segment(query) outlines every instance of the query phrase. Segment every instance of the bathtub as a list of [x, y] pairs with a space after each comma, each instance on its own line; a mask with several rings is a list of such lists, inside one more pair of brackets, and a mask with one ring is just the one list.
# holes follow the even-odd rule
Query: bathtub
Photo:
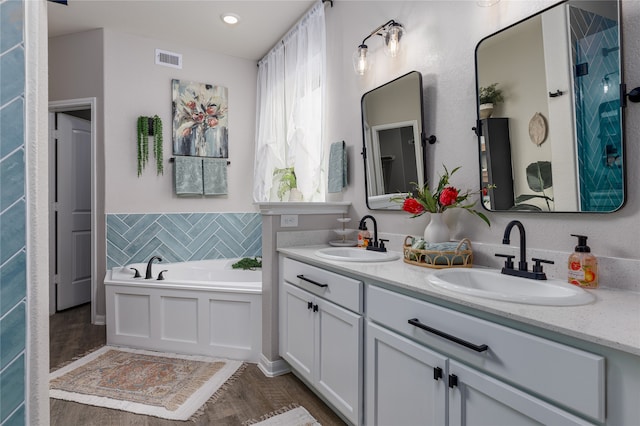
[[[154, 263], [152, 269], [153, 279], [145, 280], [146, 264], [135, 264], [110, 269], [105, 277], [107, 344], [111, 345], [188, 354], [205, 355], [253, 362], [257, 362], [261, 352], [262, 275], [260, 270], [252, 271], [234, 270], [230, 266], [239, 259], [219, 259], [176, 263]], [[136, 268], [143, 278], [134, 278], [134, 271], [130, 268]], [[163, 270], [164, 281], [156, 279]]]

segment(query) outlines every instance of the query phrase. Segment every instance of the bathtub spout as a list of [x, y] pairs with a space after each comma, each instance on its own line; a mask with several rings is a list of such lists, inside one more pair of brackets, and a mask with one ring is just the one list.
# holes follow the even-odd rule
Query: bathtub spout
[[162, 262], [162, 258], [161, 258], [158, 256], [154, 256], [148, 261], [146, 270], [145, 279], [151, 279], [152, 277], [152, 265], [155, 259], [156, 261], [156, 259], [160, 262]]

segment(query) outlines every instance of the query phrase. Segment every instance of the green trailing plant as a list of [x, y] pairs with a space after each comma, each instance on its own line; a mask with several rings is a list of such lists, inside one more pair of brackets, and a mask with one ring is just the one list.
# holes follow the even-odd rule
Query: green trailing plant
[[154, 139], [153, 153], [156, 160], [156, 169], [158, 175], [163, 174], [163, 129], [161, 119], [156, 115], [153, 117], [139, 116], [137, 122], [137, 173], [140, 177], [149, 160], [149, 146], [148, 146], [150, 131]]
[[480, 87], [479, 92], [479, 104], [497, 104], [504, 101], [503, 93], [501, 89], [497, 88], [498, 83], [494, 83], [490, 85], [485, 87]]
[[156, 167], [157, 175], [163, 174], [163, 134], [162, 121], [156, 114], [153, 118], [153, 124], [154, 146], [154, 156], [156, 160]]

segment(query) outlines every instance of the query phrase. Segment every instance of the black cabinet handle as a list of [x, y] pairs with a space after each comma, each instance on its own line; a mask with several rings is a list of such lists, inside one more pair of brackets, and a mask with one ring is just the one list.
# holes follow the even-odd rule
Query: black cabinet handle
[[314, 306], [313, 304], [313, 312], [317, 312], [319, 307], [316, 303]]
[[437, 381], [443, 377], [443, 372], [442, 368], [438, 367], [434, 367], [433, 372], [433, 379]]
[[319, 283], [313, 280], [312, 280], [305, 277], [301, 274], [296, 276], [298, 278], [305, 281], [320, 287], [328, 287], [328, 284], [325, 284]]
[[458, 384], [458, 378], [456, 375], [452, 374], [450, 374], [449, 377], [449, 382], [448, 386], [451, 388], [453, 388], [457, 386]]
[[549, 92], [549, 97], [555, 98], [556, 97], [562, 96], [564, 93], [563, 91], [557, 90], [555, 91], [557, 92]]
[[313, 304], [312, 302], [308, 302], [307, 307], [308, 309], [312, 309], [313, 308]]
[[408, 319], [408, 323], [414, 326], [431, 333], [439, 336], [473, 350], [477, 352], [483, 352], [488, 350], [489, 348], [486, 344], [478, 345], [469, 342], [436, 329], [430, 327], [420, 322], [417, 318]]

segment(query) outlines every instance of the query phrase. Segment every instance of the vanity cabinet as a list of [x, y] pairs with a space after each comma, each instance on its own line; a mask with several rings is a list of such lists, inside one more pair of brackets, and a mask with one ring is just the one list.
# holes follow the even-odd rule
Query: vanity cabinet
[[[433, 420], [426, 424], [503, 424], [516, 425], [537, 422], [545, 424], [590, 424], [586, 419], [603, 423], [605, 414], [605, 358], [599, 356], [372, 285], [366, 287], [367, 300], [366, 367], [366, 425], [413, 425], [420, 418]], [[401, 385], [406, 380], [407, 388]]]
[[354, 424], [361, 424], [362, 391], [363, 325], [363, 286], [362, 282], [287, 258], [281, 258], [281, 272], [279, 298], [280, 306], [279, 310], [280, 354], [290, 365], [293, 370], [337, 409], [347, 419]]

